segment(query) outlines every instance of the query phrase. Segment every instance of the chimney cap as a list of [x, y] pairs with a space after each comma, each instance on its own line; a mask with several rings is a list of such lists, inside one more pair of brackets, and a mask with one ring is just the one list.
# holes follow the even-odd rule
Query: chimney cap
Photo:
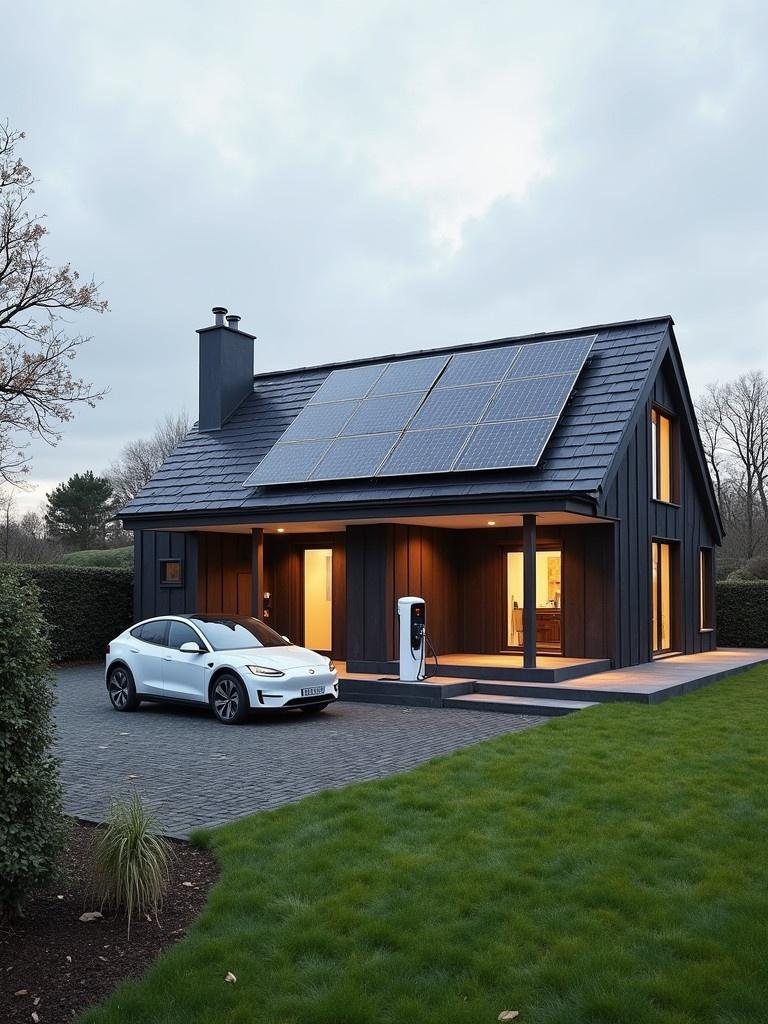
[[212, 312], [215, 316], [215, 326], [224, 326], [224, 317], [227, 313], [227, 308], [222, 306], [216, 306], [212, 308]]
[[226, 316], [227, 326], [231, 329], [237, 330], [241, 317], [235, 314], [231, 314]]

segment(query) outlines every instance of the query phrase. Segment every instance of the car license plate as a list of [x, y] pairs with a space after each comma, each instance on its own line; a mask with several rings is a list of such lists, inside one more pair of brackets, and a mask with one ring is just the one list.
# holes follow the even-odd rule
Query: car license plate
[[324, 693], [324, 686], [313, 686], [309, 687], [302, 688], [301, 693], [302, 697], [321, 695]]

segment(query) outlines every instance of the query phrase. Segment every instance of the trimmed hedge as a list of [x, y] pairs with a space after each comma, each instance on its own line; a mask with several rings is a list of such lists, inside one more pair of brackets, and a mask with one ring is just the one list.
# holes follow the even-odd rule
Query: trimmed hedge
[[101, 659], [105, 655], [106, 644], [132, 623], [132, 592], [133, 574], [131, 569], [119, 568], [85, 567], [53, 564], [13, 565], [7, 567], [23, 580], [33, 581], [39, 589], [41, 610], [49, 626], [52, 660], [60, 662]]
[[117, 548], [105, 549], [93, 549], [68, 553], [62, 557], [61, 564], [80, 566], [120, 567], [133, 567], [134, 548], [131, 546]]
[[716, 583], [717, 615], [717, 641], [720, 646], [768, 647], [768, 580], [727, 580]]

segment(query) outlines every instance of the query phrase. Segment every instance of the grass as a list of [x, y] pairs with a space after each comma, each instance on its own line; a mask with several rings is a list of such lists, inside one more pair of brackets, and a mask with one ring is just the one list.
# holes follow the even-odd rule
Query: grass
[[[389, 779], [325, 793], [224, 827], [209, 836], [223, 870], [202, 917], [186, 939], [164, 957], [143, 981], [126, 985], [103, 1007], [86, 1015], [87, 1024], [236, 1024], [492, 1024], [502, 1009], [518, 1009], [521, 1024], [752, 1024], [768, 1019], [768, 668], [758, 668], [695, 694], [656, 706], [606, 704], [525, 732], [488, 741]], [[238, 982], [224, 983], [229, 970]]]
[[95, 549], [71, 552], [62, 556], [61, 563], [76, 566], [125, 567], [133, 567], [133, 546], [117, 548], [105, 549]]

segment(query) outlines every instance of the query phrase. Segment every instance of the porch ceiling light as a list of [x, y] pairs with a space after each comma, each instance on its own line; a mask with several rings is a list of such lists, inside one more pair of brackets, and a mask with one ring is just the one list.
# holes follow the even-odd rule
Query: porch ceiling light
[[496, 525], [496, 521], [492, 520], [489, 520], [487, 523], [488, 526], [494, 526]]
[[263, 666], [255, 665], [247, 665], [248, 671], [257, 676], [270, 677], [282, 677], [285, 673], [280, 670]]
[[284, 528], [277, 528], [277, 533], [283, 533], [285, 532]]

